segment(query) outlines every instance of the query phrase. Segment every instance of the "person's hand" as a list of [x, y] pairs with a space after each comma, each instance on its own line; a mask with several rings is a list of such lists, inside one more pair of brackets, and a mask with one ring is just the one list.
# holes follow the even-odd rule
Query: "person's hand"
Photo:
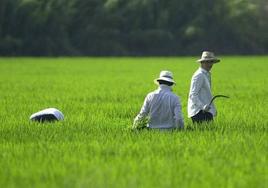
[[210, 109], [211, 108], [209, 104], [205, 104], [207, 105], [204, 105], [203, 109], [201, 109], [205, 112], [208, 112]]

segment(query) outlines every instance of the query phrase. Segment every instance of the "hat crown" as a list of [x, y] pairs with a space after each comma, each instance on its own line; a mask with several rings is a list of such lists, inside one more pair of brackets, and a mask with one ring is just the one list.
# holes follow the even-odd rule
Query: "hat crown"
[[213, 52], [205, 51], [202, 53], [202, 57], [200, 58], [205, 59], [210, 59], [215, 58], [215, 56]]
[[160, 78], [163, 77], [173, 79], [173, 73], [169, 71], [161, 71], [160, 74], [159, 78], [160, 76]]

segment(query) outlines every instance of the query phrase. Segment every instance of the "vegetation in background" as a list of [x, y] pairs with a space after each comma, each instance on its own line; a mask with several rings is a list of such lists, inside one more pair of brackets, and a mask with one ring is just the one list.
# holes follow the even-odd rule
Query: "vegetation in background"
[[268, 4], [266, 0], [183, 0], [77, 0], [0, 0], [0, 55], [32, 55], [36, 56], [81, 55], [93, 55], [97, 56], [108, 55], [183, 55], [199, 54], [205, 48], [221, 54], [263, 54], [268, 53], [268, 24], [267, 20], [268, 10]]

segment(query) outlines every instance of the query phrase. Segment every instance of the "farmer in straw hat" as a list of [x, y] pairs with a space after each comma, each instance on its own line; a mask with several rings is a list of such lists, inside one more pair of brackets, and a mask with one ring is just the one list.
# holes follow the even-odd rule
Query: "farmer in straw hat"
[[177, 128], [183, 128], [184, 126], [183, 118], [181, 109], [181, 105], [179, 97], [175, 95], [172, 91], [172, 87], [175, 83], [172, 72], [168, 71], [161, 71], [159, 77], [153, 81], [160, 87], [158, 89], [148, 94], [145, 99], [144, 103], [139, 113], [134, 120], [133, 127], [141, 121], [147, 117], [150, 119], [147, 125], [148, 128], [157, 129], [162, 129], [167, 130]]
[[212, 121], [214, 116], [216, 116], [216, 109], [213, 103], [211, 105], [209, 104], [212, 98], [211, 87], [211, 75], [210, 71], [215, 63], [217, 63], [221, 61], [217, 58], [216, 58], [213, 52], [204, 51], [202, 54], [201, 58], [196, 61], [200, 63], [200, 68], [196, 71], [192, 77], [189, 95], [188, 102], [188, 117], [192, 119], [193, 123], [201, 123], [205, 121], [205, 122]]

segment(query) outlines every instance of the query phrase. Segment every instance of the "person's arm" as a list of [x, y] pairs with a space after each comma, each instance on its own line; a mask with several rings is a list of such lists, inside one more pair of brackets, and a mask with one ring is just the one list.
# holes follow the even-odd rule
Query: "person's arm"
[[205, 105], [206, 104], [204, 104], [199, 100], [199, 96], [201, 88], [205, 80], [204, 81], [204, 76], [201, 74], [197, 74], [199, 75], [195, 75], [192, 79], [191, 84], [189, 97], [193, 102], [193, 103], [201, 109], [203, 109]]
[[176, 97], [175, 105], [174, 110], [174, 119], [176, 128], [179, 128], [183, 129], [184, 127], [184, 123], [183, 119], [182, 110], [181, 103], [179, 97]]
[[147, 95], [145, 99], [142, 107], [139, 113], [135, 118], [133, 123], [133, 127], [136, 128], [137, 128], [137, 125], [145, 119], [146, 116], [147, 118], [149, 111], [149, 105], [150, 95]]

